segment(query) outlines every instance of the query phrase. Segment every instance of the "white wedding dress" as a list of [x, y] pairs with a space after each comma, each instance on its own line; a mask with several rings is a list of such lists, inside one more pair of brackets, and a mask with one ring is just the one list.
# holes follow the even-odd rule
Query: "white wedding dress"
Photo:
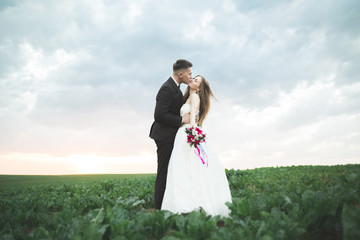
[[[186, 123], [179, 128], [175, 138], [173, 151], [169, 161], [166, 188], [161, 209], [170, 211], [174, 213], [186, 213], [203, 208], [207, 214], [213, 216], [218, 215], [225, 216], [229, 216], [229, 210], [225, 203], [232, 202], [228, 181], [223, 167], [216, 155], [209, 145], [209, 140], [206, 136], [206, 143], [201, 144], [205, 151], [207, 156], [207, 163], [204, 164], [194, 150], [187, 141], [187, 135], [185, 132], [185, 128], [191, 125]], [[190, 104], [184, 104], [180, 111], [182, 116], [190, 111]]]

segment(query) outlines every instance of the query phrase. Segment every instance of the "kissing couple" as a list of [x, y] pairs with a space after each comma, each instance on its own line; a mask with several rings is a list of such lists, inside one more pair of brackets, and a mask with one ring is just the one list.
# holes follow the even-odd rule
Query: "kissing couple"
[[[192, 77], [192, 63], [184, 59], [179, 59], [173, 65], [173, 71], [169, 79], [162, 84], [156, 96], [156, 104], [154, 114], [154, 121], [151, 127], [150, 136], [155, 142], [157, 147], [157, 172], [154, 197], [156, 209], [170, 211], [174, 213], [187, 213], [202, 209], [209, 215], [229, 216], [229, 210], [225, 203], [232, 201], [228, 181], [226, 177], [224, 168], [212, 148], [202, 126], [210, 108], [210, 97], [215, 98], [209, 83], [203, 76], [199, 75]], [[188, 84], [184, 96], [179, 88], [182, 83]]]

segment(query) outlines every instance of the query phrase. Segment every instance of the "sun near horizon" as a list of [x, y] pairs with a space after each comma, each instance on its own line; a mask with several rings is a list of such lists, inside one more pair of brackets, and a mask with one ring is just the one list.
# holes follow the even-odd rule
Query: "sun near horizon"
[[32, 154], [10, 153], [12, 154], [1, 155], [0, 162], [3, 167], [0, 170], [0, 175], [61, 175], [84, 174], [128, 174], [151, 173], [156, 173], [156, 156], [149, 154], [142, 154], [138, 156], [118, 157], [112, 157], [92, 154], [82, 155], [72, 155], [64, 157], [55, 157], [45, 154]]

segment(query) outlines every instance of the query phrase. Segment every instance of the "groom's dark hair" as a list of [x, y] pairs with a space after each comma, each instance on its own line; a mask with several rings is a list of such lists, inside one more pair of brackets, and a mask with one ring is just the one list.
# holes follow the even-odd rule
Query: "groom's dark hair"
[[180, 59], [176, 61], [173, 65], [173, 72], [177, 72], [176, 71], [189, 68], [193, 66], [192, 63], [184, 59]]

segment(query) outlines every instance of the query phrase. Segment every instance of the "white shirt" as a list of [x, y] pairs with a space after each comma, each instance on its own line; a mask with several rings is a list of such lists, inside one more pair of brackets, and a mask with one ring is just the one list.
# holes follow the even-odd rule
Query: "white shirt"
[[171, 77], [174, 81], [179, 88], [179, 86], [180, 84], [171, 76]]

